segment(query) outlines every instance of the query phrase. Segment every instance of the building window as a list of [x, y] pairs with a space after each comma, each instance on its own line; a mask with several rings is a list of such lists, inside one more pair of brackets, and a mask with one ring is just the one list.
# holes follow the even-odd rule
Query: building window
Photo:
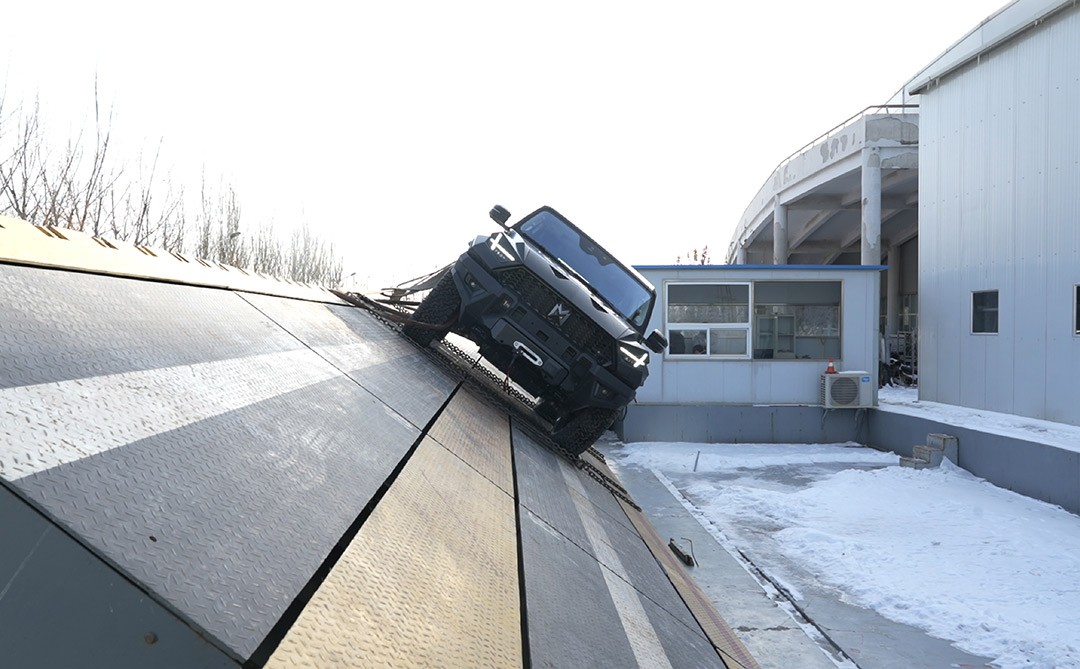
[[1080, 285], [1076, 285], [1074, 288], [1074, 334], [1080, 335]]
[[677, 356], [747, 357], [750, 325], [750, 285], [746, 283], [738, 284], [678, 284], [667, 284], [667, 334], [669, 341], [668, 355]]
[[842, 281], [759, 281], [750, 283], [716, 283], [706, 284], [672, 283], [666, 286], [666, 311], [669, 346], [667, 354], [674, 357], [726, 358], [731, 359], [821, 360], [841, 358], [840, 308], [842, 295]]
[[977, 291], [972, 293], [972, 334], [998, 334], [998, 315], [999, 303], [997, 290], [990, 291]]
[[841, 345], [840, 312], [842, 285], [840, 281], [761, 281], [754, 283], [753, 358], [758, 359], [841, 359]]

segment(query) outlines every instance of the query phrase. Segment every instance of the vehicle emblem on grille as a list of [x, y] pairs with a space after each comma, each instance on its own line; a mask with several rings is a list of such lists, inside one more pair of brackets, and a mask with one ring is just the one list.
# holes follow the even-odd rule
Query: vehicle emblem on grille
[[556, 303], [547, 315], [547, 319], [556, 325], [561, 327], [567, 320], [571, 314], [570, 310], [560, 303]]

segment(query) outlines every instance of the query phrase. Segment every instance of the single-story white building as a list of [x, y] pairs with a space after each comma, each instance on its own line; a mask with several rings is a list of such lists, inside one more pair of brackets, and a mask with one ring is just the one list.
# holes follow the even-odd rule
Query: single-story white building
[[[669, 340], [669, 350], [650, 359], [650, 374], [622, 424], [624, 439], [637, 440], [749, 441], [717, 422], [717, 417], [737, 406], [744, 417], [746, 407], [804, 406], [810, 410], [803, 413], [820, 434], [811, 441], [829, 440], [832, 435], [822, 428], [825, 407], [866, 408], [876, 405], [879, 350], [880, 266], [729, 265], [725, 266], [672, 265], [636, 267], [658, 290], [658, 299], [648, 329], [660, 329]], [[824, 394], [822, 377], [831, 361], [840, 375], [827, 381], [829, 391], [840, 378], [850, 378], [829, 397]]]

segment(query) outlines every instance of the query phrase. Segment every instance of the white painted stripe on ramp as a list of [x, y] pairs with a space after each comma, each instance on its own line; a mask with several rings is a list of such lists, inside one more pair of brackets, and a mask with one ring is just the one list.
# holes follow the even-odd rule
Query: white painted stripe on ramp
[[387, 361], [394, 357], [384, 349], [367, 342], [359, 341], [351, 344], [320, 347], [314, 347], [314, 351], [345, 373], [355, 371]]
[[[342, 373], [307, 348], [271, 354], [9, 388], [0, 390], [0, 478], [14, 480], [260, 402], [337, 377]], [[371, 360], [364, 347], [352, 352], [353, 344], [327, 348], [328, 357], [354, 361]]]
[[611, 545], [606, 529], [597, 520], [587, 500], [587, 493], [575, 470], [560, 458], [559, 463], [563, 477], [572, 492], [570, 496], [573, 500], [594, 553], [600, 564], [600, 568], [639, 667], [647, 667], [661, 669], [671, 669], [670, 661], [642, 604], [638, 591], [631, 585], [630, 576], [622, 564], [618, 554]]

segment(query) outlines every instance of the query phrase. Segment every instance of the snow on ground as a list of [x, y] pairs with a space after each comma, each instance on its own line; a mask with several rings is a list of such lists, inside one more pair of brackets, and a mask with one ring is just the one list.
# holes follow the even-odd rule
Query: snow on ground
[[[823, 584], [840, 590], [844, 601], [875, 610], [889, 619], [919, 627], [974, 654], [993, 658], [999, 667], [1080, 668], [1080, 518], [1061, 509], [996, 487], [946, 462], [940, 469], [914, 470], [897, 466], [897, 456], [851, 445], [732, 445], [632, 443], [611, 451], [617, 465], [645, 467], [672, 481], [683, 496], [757, 561], [764, 558], [770, 570], [794, 569], [796, 573], [772, 573], [799, 598], [799, 584]], [[773, 553], [784, 559], [769, 561]]]
[[885, 386], [878, 391], [880, 410], [921, 417], [963, 427], [967, 426], [987, 432], [1020, 439], [1044, 443], [1080, 453], [1080, 426], [1076, 426], [1014, 415], [919, 400], [917, 388], [906, 388]]

